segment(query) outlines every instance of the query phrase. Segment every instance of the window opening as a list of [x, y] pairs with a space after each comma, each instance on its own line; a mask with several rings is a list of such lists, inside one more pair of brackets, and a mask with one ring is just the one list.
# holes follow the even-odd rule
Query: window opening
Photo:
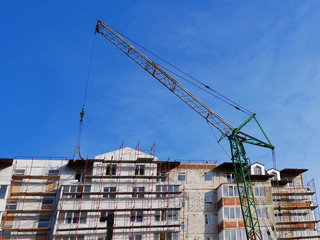
[[140, 192], [144, 192], [145, 188], [143, 187], [135, 187], [134, 186], [133, 191], [132, 197], [137, 198], [144, 198], [144, 193], [142, 193]]
[[137, 165], [135, 169], [135, 175], [140, 175], [141, 176], [145, 175], [145, 166], [143, 165]]
[[213, 193], [212, 192], [208, 192], [206, 193], [205, 194], [205, 203], [212, 203], [213, 201]]
[[7, 185], [1, 185], [0, 188], [0, 199], [4, 199], [6, 194], [7, 189]]
[[82, 173], [81, 171], [77, 171], [75, 176], [75, 180], [78, 180], [79, 183], [81, 181], [81, 177]]
[[54, 169], [52, 170], [48, 170], [48, 176], [59, 176], [59, 170], [58, 169]]
[[179, 172], [178, 175], [178, 181], [185, 181], [186, 179], [186, 173], [184, 172]]
[[206, 214], [205, 217], [205, 224], [213, 224], [213, 214]]
[[211, 172], [208, 172], [204, 173], [204, 180], [207, 181], [212, 181], [213, 179], [213, 173]]

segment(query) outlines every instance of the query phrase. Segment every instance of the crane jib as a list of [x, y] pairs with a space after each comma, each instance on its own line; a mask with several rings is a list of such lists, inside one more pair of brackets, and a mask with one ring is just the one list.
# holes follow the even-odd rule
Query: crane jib
[[169, 75], [162, 69], [133, 46], [122, 37], [114, 30], [110, 27], [103, 23], [98, 21], [96, 32], [101, 34], [104, 36], [115, 45], [129, 57], [159, 81], [177, 96], [186, 103], [197, 112], [224, 135], [228, 136], [232, 129], [235, 129], [220, 116], [199, 99], [186, 89], [182, 85]]

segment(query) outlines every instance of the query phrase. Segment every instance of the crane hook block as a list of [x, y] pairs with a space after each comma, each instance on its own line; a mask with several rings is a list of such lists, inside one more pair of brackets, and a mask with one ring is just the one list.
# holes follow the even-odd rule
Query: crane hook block
[[83, 105], [82, 110], [80, 113], [80, 117], [81, 117], [80, 121], [82, 122], [83, 121], [83, 117], [85, 113], [84, 111], [84, 107]]

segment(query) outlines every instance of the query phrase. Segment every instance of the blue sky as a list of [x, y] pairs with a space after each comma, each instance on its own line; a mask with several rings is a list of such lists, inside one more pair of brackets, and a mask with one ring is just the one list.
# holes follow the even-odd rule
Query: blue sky
[[[290, 1], [46, 1], [1, 1], [0, 29], [2, 34], [0, 48], [1, 105], [0, 157], [31, 156], [65, 156], [72, 157], [76, 140], [79, 120], [96, 21], [99, 19], [186, 72], [256, 113], [270, 140], [276, 147], [277, 166], [280, 170], [284, 168], [308, 168], [307, 180], [314, 177], [319, 186], [320, 181], [318, 164], [320, 153], [319, 145], [320, 75], [320, 1]], [[149, 148], [156, 141], [156, 155], [161, 159], [214, 159], [221, 163], [229, 160], [216, 141], [206, 122], [181, 101], [100, 35], [96, 35], [81, 143], [81, 154], [90, 157], [119, 148], [122, 141], [129, 147], [135, 147], [140, 140], [142, 148]], [[208, 97], [182, 81], [181, 82], [235, 127], [245, 120], [246, 116], [215, 99]], [[248, 154], [252, 162], [263, 162], [268, 168], [272, 167], [271, 151], [249, 147]], [[223, 147], [229, 152], [228, 143], [224, 140]]]

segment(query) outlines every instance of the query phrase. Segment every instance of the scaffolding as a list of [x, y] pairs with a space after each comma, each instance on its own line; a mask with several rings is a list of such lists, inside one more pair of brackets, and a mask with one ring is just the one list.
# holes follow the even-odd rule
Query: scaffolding
[[[314, 206], [319, 206], [318, 203], [316, 188], [314, 178], [307, 183], [307, 187], [309, 191], [314, 192], [314, 194], [312, 194], [312, 201]], [[320, 218], [319, 207], [317, 207], [314, 211], [314, 217], [316, 221], [318, 221], [316, 225], [317, 235], [319, 235], [320, 237]]]
[[134, 149], [124, 148], [123, 142], [118, 150], [110, 153], [98, 156], [94, 159], [78, 160], [69, 160], [68, 166], [72, 168], [78, 167], [81, 172], [81, 181], [71, 184], [62, 184], [60, 193], [60, 202], [57, 209], [57, 220], [53, 236], [55, 240], [70, 239], [80, 240], [85, 238], [94, 240], [107, 239], [127, 239], [133, 240], [148, 239], [171, 239], [184, 239], [184, 231], [180, 232], [181, 226], [184, 222], [182, 211], [183, 198], [179, 183], [170, 181], [170, 170], [178, 166], [180, 162], [158, 161], [155, 157], [155, 143], [147, 150], [140, 148], [140, 142]]
[[[7, 197], [6, 208], [3, 215], [2, 228], [0, 239], [31, 239], [35, 237], [38, 239], [51, 239], [51, 230], [54, 223], [54, 218], [56, 206], [58, 199], [58, 192], [62, 167], [64, 162], [67, 163], [67, 158], [39, 157], [15, 157], [13, 160], [12, 173], [12, 177]], [[44, 162], [48, 162], [49, 159], [51, 164], [44, 164]]]
[[307, 186], [305, 187], [299, 185], [295, 186], [289, 181], [283, 183], [286, 187], [283, 186], [277, 190], [279, 191], [273, 193], [273, 201], [278, 202], [278, 206], [274, 207], [276, 226], [277, 231], [279, 240], [302, 239], [316, 239], [320, 238], [320, 235], [316, 227], [319, 222], [319, 218], [316, 198], [316, 194], [314, 184], [314, 182], [309, 182]]

